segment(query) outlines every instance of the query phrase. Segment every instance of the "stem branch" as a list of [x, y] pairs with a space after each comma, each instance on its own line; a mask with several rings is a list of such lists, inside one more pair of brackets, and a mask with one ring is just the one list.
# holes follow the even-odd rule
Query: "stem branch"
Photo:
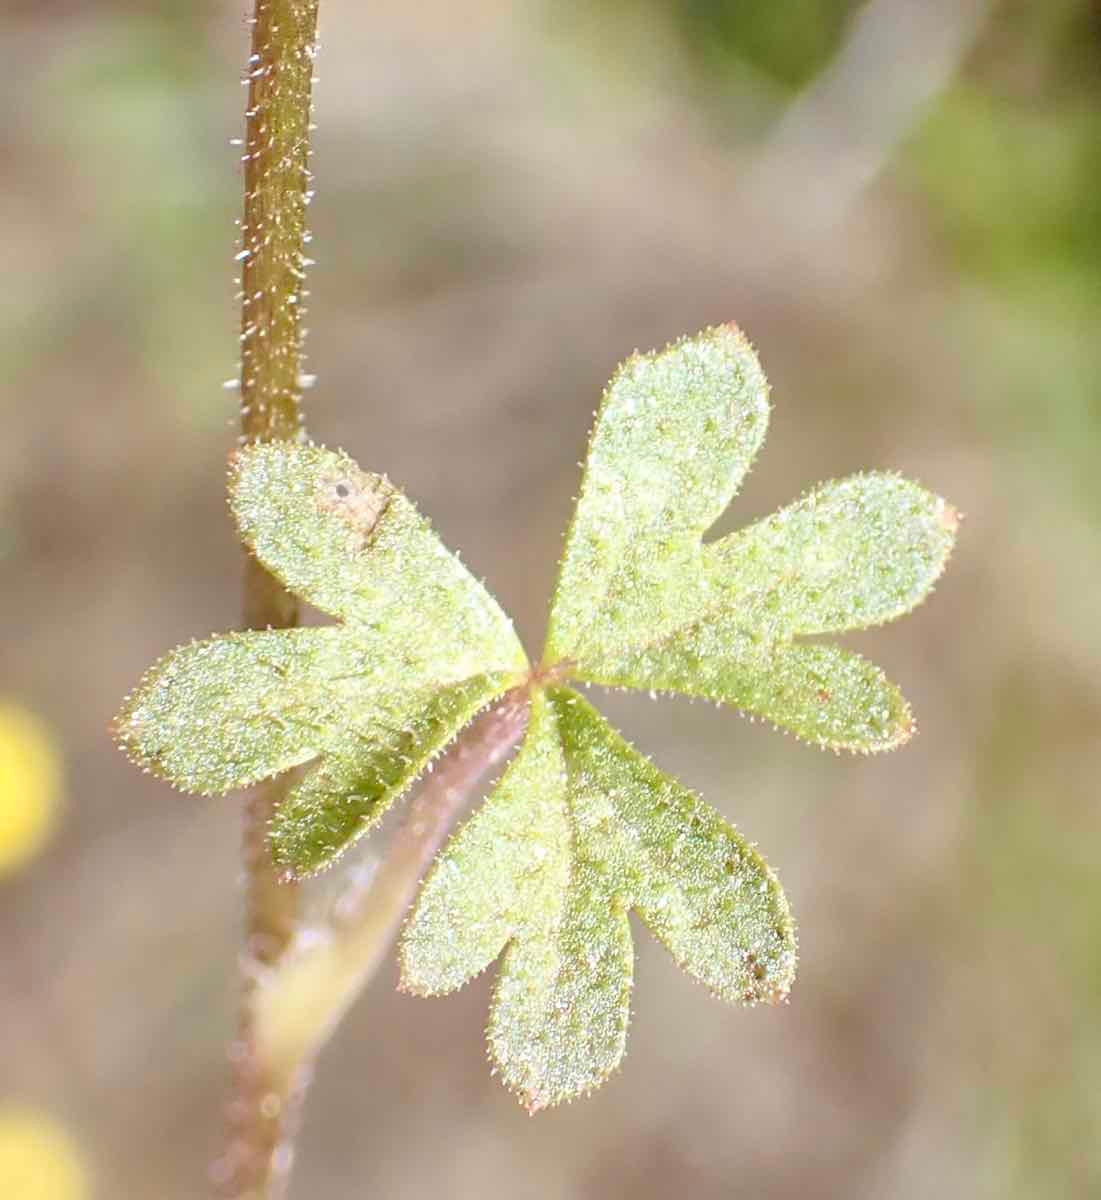
[[478, 716], [438, 760], [433, 773], [424, 779], [368, 884], [355, 886], [337, 904], [331, 925], [287, 954], [277, 971], [264, 980], [257, 997], [257, 1023], [277, 1080], [289, 1087], [306, 1070], [374, 973], [393, 940], [420, 881], [453, 826], [492, 771], [512, 752], [527, 728], [530, 704], [526, 685], [506, 694], [498, 703]]

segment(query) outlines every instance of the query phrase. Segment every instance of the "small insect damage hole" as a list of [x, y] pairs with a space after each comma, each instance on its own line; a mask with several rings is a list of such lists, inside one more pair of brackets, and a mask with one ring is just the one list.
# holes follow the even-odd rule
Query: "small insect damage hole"
[[319, 510], [337, 516], [354, 533], [356, 550], [361, 552], [369, 548], [377, 534], [378, 528], [392, 500], [393, 490], [383, 478], [367, 474], [353, 467], [325, 476], [319, 484], [316, 499]]

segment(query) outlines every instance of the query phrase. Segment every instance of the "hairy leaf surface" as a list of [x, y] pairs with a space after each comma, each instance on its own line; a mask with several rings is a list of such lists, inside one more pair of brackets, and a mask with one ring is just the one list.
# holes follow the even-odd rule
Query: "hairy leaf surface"
[[769, 415], [768, 384], [750, 344], [736, 328], [726, 325], [680, 341], [660, 353], [634, 356], [619, 367], [606, 390], [593, 432], [576, 512], [569, 532], [551, 614], [544, 661], [572, 660], [582, 676], [638, 642], [640, 637], [674, 630], [693, 617], [702, 602], [701, 537], [730, 503], [764, 439]]
[[625, 1045], [633, 965], [628, 913], [633, 908], [683, 967], [726, 1000], [748, 1003], [775, 1002], [787, 994], [795, 967], [794, 929], [782, 890], [761, 858], [720, 815], [651, 764], [619, 736], [579, 694], [557, 687], [547, 696], [537, 696], [526, 742], [496, 791], [452, 841], [429, 876], [402, 942], [403, 985], [429, 995], [454, 989], [485, 968], [507, 946], [495, 992], [488, 1033], [491, 1054], [505, 1080], [533, 1110], [592, 1089], [619, 1063]]
[[275, 443], [251, 447], [236, 455], [231, 474], [231, 502], [245, 541], [286, 585], [343, 623], [328, 627], [229, 634], [181, 648], [153, 667], [118, 719], [119, 739], [136, 760], [185, 790], [209, 795], [238, 788], [306, 763], [316, 764], [281, 807], [271, 833], [278, 859], [300, 872], [320, 868], [373, 823], [474, 714], [524, 675], [527, 661], [509, 622], [486, 591], [446, 549], [407, 499], [383, 478], [363, 472], [346, 456], [319, 449]]
[[727, 1001], [752, 1004], [786, 997], [796, 967], [795, 931], [783, 893], [765, 862], [722, 817], [628, 745], [566, 680], [702, 696], [762, 717], [822, 747], [885, 750], [908, 738], [914, 724], [907, 703], [878, 667], [846, 648], [812, 639], [880, 624], [907, 613], [930, 592], [950, 553], [958, 520], [955, 510], [919, 486], [889, 473], [863, 474], [821, 485], [782, 510], [718, 541], [704, 539], [739, 487], [766, 435], [768, 385], [750, 343], [729, 325], [631, 359], [616, 371], [599, 411], [552, 607], [543, 669], [533, 675], [508, 619], [392, 484], [319, 447], [277, 444], [250, 447], [232, 460], [231, 505], [245, 543], [288, 588], [339, 622], [320, 628], [228, 634], [178, 649], [153, 667], [118, 719], [120, 740], [135, 759], [188, 791], [218, 794], [297, 767], [303, 772], [275, 815], [271, 839], [276, 858], [302, 873], [320, 868], [367, 829], [478, 711], [513, 685], [528, 685], [532, 719], [520, 751], [493, 792], [437, 858], [404, 931], [401, 950], [403, 985], [423, 995], [451, 992], [501, 958], [488, 1031], [491, 1056], [506, 1082], [534, 1110], [589, 1091], [617, 1066], [625, 1046], [633, 974], [632, 909], [687, 971]]
[[765, 718], [818, 745], [864, 751], [885, 750], [907, 739], [914, 727], [910, 710], [898, 689], [874, 665], [836, 646], [799, 643], [797, 637], [869, 627], [901, 616], [927, 596], [947, 561], [959, 518], [950, 506], [924, 489], [890, 473], [871, 473], [825, 484], [779, 513], [712, 544], [702, 537], [732, 497], [763, 438], [768, 411], [766, 382], [751, 348], [738, 332], [725, 326], [627, 363], [611, 382], [597, 419], [577, 511], [569, 534], [552, 615], [546, 661], [567, 660], [585, 681], [702, 696]]

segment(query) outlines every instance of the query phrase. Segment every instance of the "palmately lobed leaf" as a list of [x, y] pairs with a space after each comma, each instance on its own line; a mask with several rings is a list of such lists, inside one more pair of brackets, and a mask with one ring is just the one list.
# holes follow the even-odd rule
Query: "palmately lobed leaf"
[[230, 501], [244, 541], [283, 584], [341, 623], [322, 628], [230, 634], [178, 649], [153, 667], [119, 717], [118, 737], [133, 758], [186, 790], [216, 794], [298, 767], [306, 771], [273, 818], [275, 858], [301, 874], [324, 866], [371, 826], [477, 712], [514, 685], [531, 689], [531, 722], [521, 749], [488, 800], [452, 838], [427, 878], [401, 940], [402, 985], [423, 995], [453, 991], [502, 956], [487, 1032], [491, 1057], [507, 1084], [534, 1110], [588, 1092], [617, 1067], [626, 1046], [634, 957], [628, 913], [633, 909], [685, 970], [727, 1001], [751, 1004], [783, 1000], [797, 965], [794, 925], [782, 889], [761, 856], [721, 816], [639, 754], [566, 681], [570, 679], [703, 697], [755, 714], [820, 746], [868, 752], [897, 746], [914, 728], [908, 704], [879, 668], [845, 648], [806, 639], [876, 625], [906, 614], [929, 593], [948, 559], [959, 519], [950, 504], [894, 474], [872, 472], [821, 485], [790, 506], [716, 542], [703, 539], [736, 492], [764, 439], [769, 411], [767, 382], [749, 342], [727, 325], [626, 362], [603, 395], [553, 603], [543, 668], [534, 675], [507, 618], [395, 486], [336, 452], [280, 443], [247, 448], [232, 460]]
[[178, 649], [154, 666], [125, 706], [116, 724], [120, 742], [135, 760], [186, 791], [214, 794], [245, 786], [298, 766], [313, 764], [310, 772], [285, 800], [272, 827], [272, 847], [278, 860], [299, 873], [319, 869], [370, 827], [475, 713], [525, 677], [528, 661], [510, 623], [480, 583], [448, 552], [410, 502], [386, 480], [362, 471], [347, 456], [313, 447], [274, 443], [246, 448], [235, 456], [231, 472], [231, 502], [244, 538], [268, 569], [300, 595], [343, 621], [330, 627], [233, 633]]
[[523, 747], [493, 796], [454, 838], [428, 877], [402, 940], [402, 980], [408, 990], [434, 995], [461, 986], [505, 950], [492, 1006], [488, 1035], [491, 1055], [505, 1081], [534, 1110], [592, 1090], [619, 1064], [625, 1046], [634, 958], [627, 915], [632, 907], [684, 968], [725, 999], [742, 1003], [775, 1002], [786, 996], [796, 967], [794, 928], [781, 888], [761, 857], [718, 814], [644, 759], [577, 693], [561, 687], [534, 698], [531, 724]]
[[589, 682], [704, 697], [758, 716], [822, 747], [868, 752], [889, 749], [908, 739], [915, 725], [904, 697], [876, 666], [839, 647], [801, 642], [803, 636], [865, 628], [907, 613], [929, 593], [948, 559], [958, 524], [957, 512], [937, 496], [891, 473], [868, 473], [822, 485], [789, 507], [714, 543], [702, 539], [733, 494], [765, 435], [768, 387], [752, 349], [741, 335], [725, 326], [677, 343], [660, 353], [633, 359], [614, 377], [601, 406], [554, 603], [545, 664], [568, 661], [575, 676]]

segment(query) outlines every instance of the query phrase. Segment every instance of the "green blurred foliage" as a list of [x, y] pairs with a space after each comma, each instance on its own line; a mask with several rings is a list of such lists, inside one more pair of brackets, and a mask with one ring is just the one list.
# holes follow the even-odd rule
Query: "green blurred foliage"
[[1060, 275], [1065, 288], [1092, 292], [1101, 288], [1101, 79], [1101, 11], [1087, 0], [1058, 0], [1048, 5], [1009, 5], [962, 81], [939, 101], [910, 147], [910, 161], [929, 199], [932, 221], [963, 267], [992, 284], [1026, 293], [1034, 291], [1038, 276]]
[[234, 240], [232, 220], [239, 201], [219, 96], [206, 86], [212, 66], [203, 44], [180, 33], [191, 19], [179, 6], [166, 5], [159, 12], [117, 17], [98, 28], [95, 37], [62, 47], [35, 82], [32, 100], [51, 116], [38, 130], [52, 152], [67, 159], [72, 173], [66, 185], [77, 190], [96, 235], [81, 244], [82, 270], [68, 275], [78, 287], [56, 311], [44, 311], [28, 332], [40, 338], [39, 353], [56, 340], [116, 341], [117, 354], [135, 355], [148, 387], [192, 420], [219, 421], [226, 415], [223, 399], [210, 385], [210, 361], [224, 350], [226, 324], [233, 318], [232, 290], [224, 268]]
[[748, 66], [786, 89], [796, 89], [810, 82], [838, 48], [849, 16], [861, 6], [856, 0], [676, 0], [672, 2], [677, 24], [696, 59], [718, 77], [728, 74], [733, 66]]
[[667, 24], [679, 40], [695, 70], [705, 72], [709, 86], [721, 88], [735, 74], [750, 71], [774, 86], [789, 92], [808, 83], [829, 60], [841, 42], [847, 19], [860, 7], [859, 0], [601, 0], [597, 7], [617, 21], [652, 27]]
[[[1027, 446], [1047, 485], [1062, 488], [1095, 519], [1101, 520], [1101, 495], [1094, 448], [1101, 428], [1101, 338], [1101, 131], [1101, 10], [1088, 0], [1059, 0], [1045, 5], [1006, 4], [962, 80], [939, 101], [904, 153], [903, 170], [919, 191], [938, 244], [970, 287], [958, 300], [963, 320], [977, 342], [996, 338], [1003, 350], [984, 365], [980, 403], [1020, 448]], [[1054, 471], [1042, 446], [1037, 454], [1036, 437], [1073, 469]]]

